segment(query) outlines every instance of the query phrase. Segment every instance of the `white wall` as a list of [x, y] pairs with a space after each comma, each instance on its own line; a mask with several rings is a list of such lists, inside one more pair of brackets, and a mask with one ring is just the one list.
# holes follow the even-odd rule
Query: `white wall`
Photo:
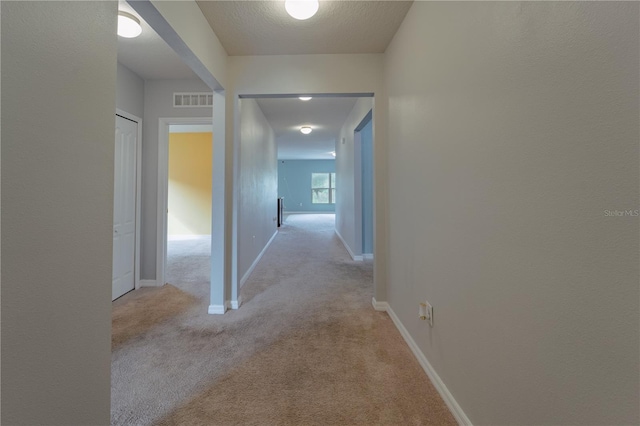
[[356, 188], [361, 179], [360, 173], [355, 174], [353, 170], [360, 169], [354, 165], [360, 161], [360, 150], [355, 148], [354, 133], [356, 128], [367, 114], [373, 108], [373, 98], [360, 98], [353, 107], [340, 131], [336, 144], [336, 169], [337, 187], [336, 220], [336, 229], [352, 254], [357, 256], [362, 255], [361, 232], [359, 227], [361, 223], [357, 221], [357, 216], [361, 214], [361, 199], [356, 196]]
[[[473, 424], [638, 424], [639, 324], [638, 217], [606, 217], [605, 210], [638, 209], [639, 29], [637, 3], [563, 2], [489, 3], [415, 2], [387, 51], [386, 72], [389, 101], [389, 173], [390, 227], [389, 303]], [[417, 318], [418, 301], [426, 299], [434, 305], [434, 328]]]
[[136, 74], [118, 62], [117, 67], [116, 105], [117, 108], [143, 119], [144, 111], [144, 80]]
[[108, 424], [110, 417], [110, 357], [111, 295], [116, 71], [117, 51], [115, 34], [117, 6], [116, 2], [1, 2], [2, 30], [2, 307], [2, 425], [33, 425]]
[[[229, 154], [227, 158], [227, 180], [229, 197], [233, 195], [232, 181], [232, 159], [230, 153], [238, 143], [239, 123], [237, 119], [239, 112], [238, 95], [319, 93], [374, 93], [376, 97], [374, 106], [375, 134], [375, 184], [377, 189], [374, 200], [377, 218], [375, 231], [376, 245], [376, 260], [374, 264], [375, 295], [378, 300], [386, 300], [385, 288], [386, 276], [385, 264], [386, 248], [386, 117], [386, 103], [383, 84], [383, 66], [384, 54], [344, 54], [342, 55], [288, 55], [228, 57], [226, 103], [227, 150]], [[228, 214], [233, 217], [230, 200]]]
[[251, 99], [242, 99], [240, 105], [240, 161], [239, 200], [238, 209], [239, 213], [238, 234], [238, 277], [243, 277], [277, 230], [277, 223], [274, 219], [277, 213], [277, 146], [275, 140], [275, 135], [255, 100]]
[[142, 166], [142, 217], [141, 224], [142, 228], [141, 245], [141, 279], [155, 279], [156, 269], [156, 249], [157, 218], [158, 144], [159, 118], [190, 117], [212, 117], [212, 108], [173, 108], [173, 92], [211, 92], [210, 88], [200, 80], [146, 80], [144, 90], [145, 97], [143, 125]]

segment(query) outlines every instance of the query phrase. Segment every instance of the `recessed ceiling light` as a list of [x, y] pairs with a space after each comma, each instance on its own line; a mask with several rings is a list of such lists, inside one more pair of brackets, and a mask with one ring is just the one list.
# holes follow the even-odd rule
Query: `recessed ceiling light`
[[307, 101], [312, 99], [312, 97], [310, 96], [300, 96], [299, 99], [303, 101]]
[[312, 132], [312, 128], [308, 126], [302, 126], [300, 129], [301, 133], [306, 134], [310, 134]]
[[285, 8], [288, 14], [294, 18], [300, 20], [305, 20], [312, 17], [318, 11], [319, 5], [318, 0], [285, 0]]
[[127, 38], [134, 38], [138, 36], [142, 33], [142, 28], [139, 19], [133, 15], [127, 12], [119, 11], [118, 16], [117, 35]]

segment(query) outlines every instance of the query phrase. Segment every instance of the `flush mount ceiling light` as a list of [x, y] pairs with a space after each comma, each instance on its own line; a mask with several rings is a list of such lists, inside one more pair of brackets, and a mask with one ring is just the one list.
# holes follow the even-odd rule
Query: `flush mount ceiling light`
[[303, 126], [300, 128], [300, 132], [306, 135], [306, 134], [310, 134], [312, 132], [312, 128], [308, 126]]
[[305, 20], [312, 17], [318, 11], [319, 5], [318, 0], [285, 0], [285, 8], [288, 14], [294, 18], [300, 20]]
[[301, 96], [298, 98], [302, 101], [307, 101], [312, 99], [312, 97], [310, 96]]
[[118, 19], [117, 34], [122, 37], [129, 38], [134, 38], [138, 36], [142, 33], [142, 28], [139, 19], [133, 15], [119, 10], [118, 15]]

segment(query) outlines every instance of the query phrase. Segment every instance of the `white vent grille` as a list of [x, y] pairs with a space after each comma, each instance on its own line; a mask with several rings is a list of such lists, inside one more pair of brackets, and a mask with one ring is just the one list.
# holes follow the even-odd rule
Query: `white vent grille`
[[199, 107], [212, 107], [213, 103], [213, 94], [209, 92], [186, 92], [182, 93], [174, 93], [173, 100], [173, 106], [177, 108], [190, 107], [188, 108]]

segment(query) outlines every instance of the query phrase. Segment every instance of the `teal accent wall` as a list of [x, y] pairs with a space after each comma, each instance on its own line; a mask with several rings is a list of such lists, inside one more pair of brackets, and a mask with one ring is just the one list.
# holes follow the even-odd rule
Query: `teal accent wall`
[[284, 197], [284, 212], [335, 212], [335, 204], [312, 204], [311, 179], [312, 173], [326, 173], [335, 172], [335, 160], [278, 160], [278, 197]]

